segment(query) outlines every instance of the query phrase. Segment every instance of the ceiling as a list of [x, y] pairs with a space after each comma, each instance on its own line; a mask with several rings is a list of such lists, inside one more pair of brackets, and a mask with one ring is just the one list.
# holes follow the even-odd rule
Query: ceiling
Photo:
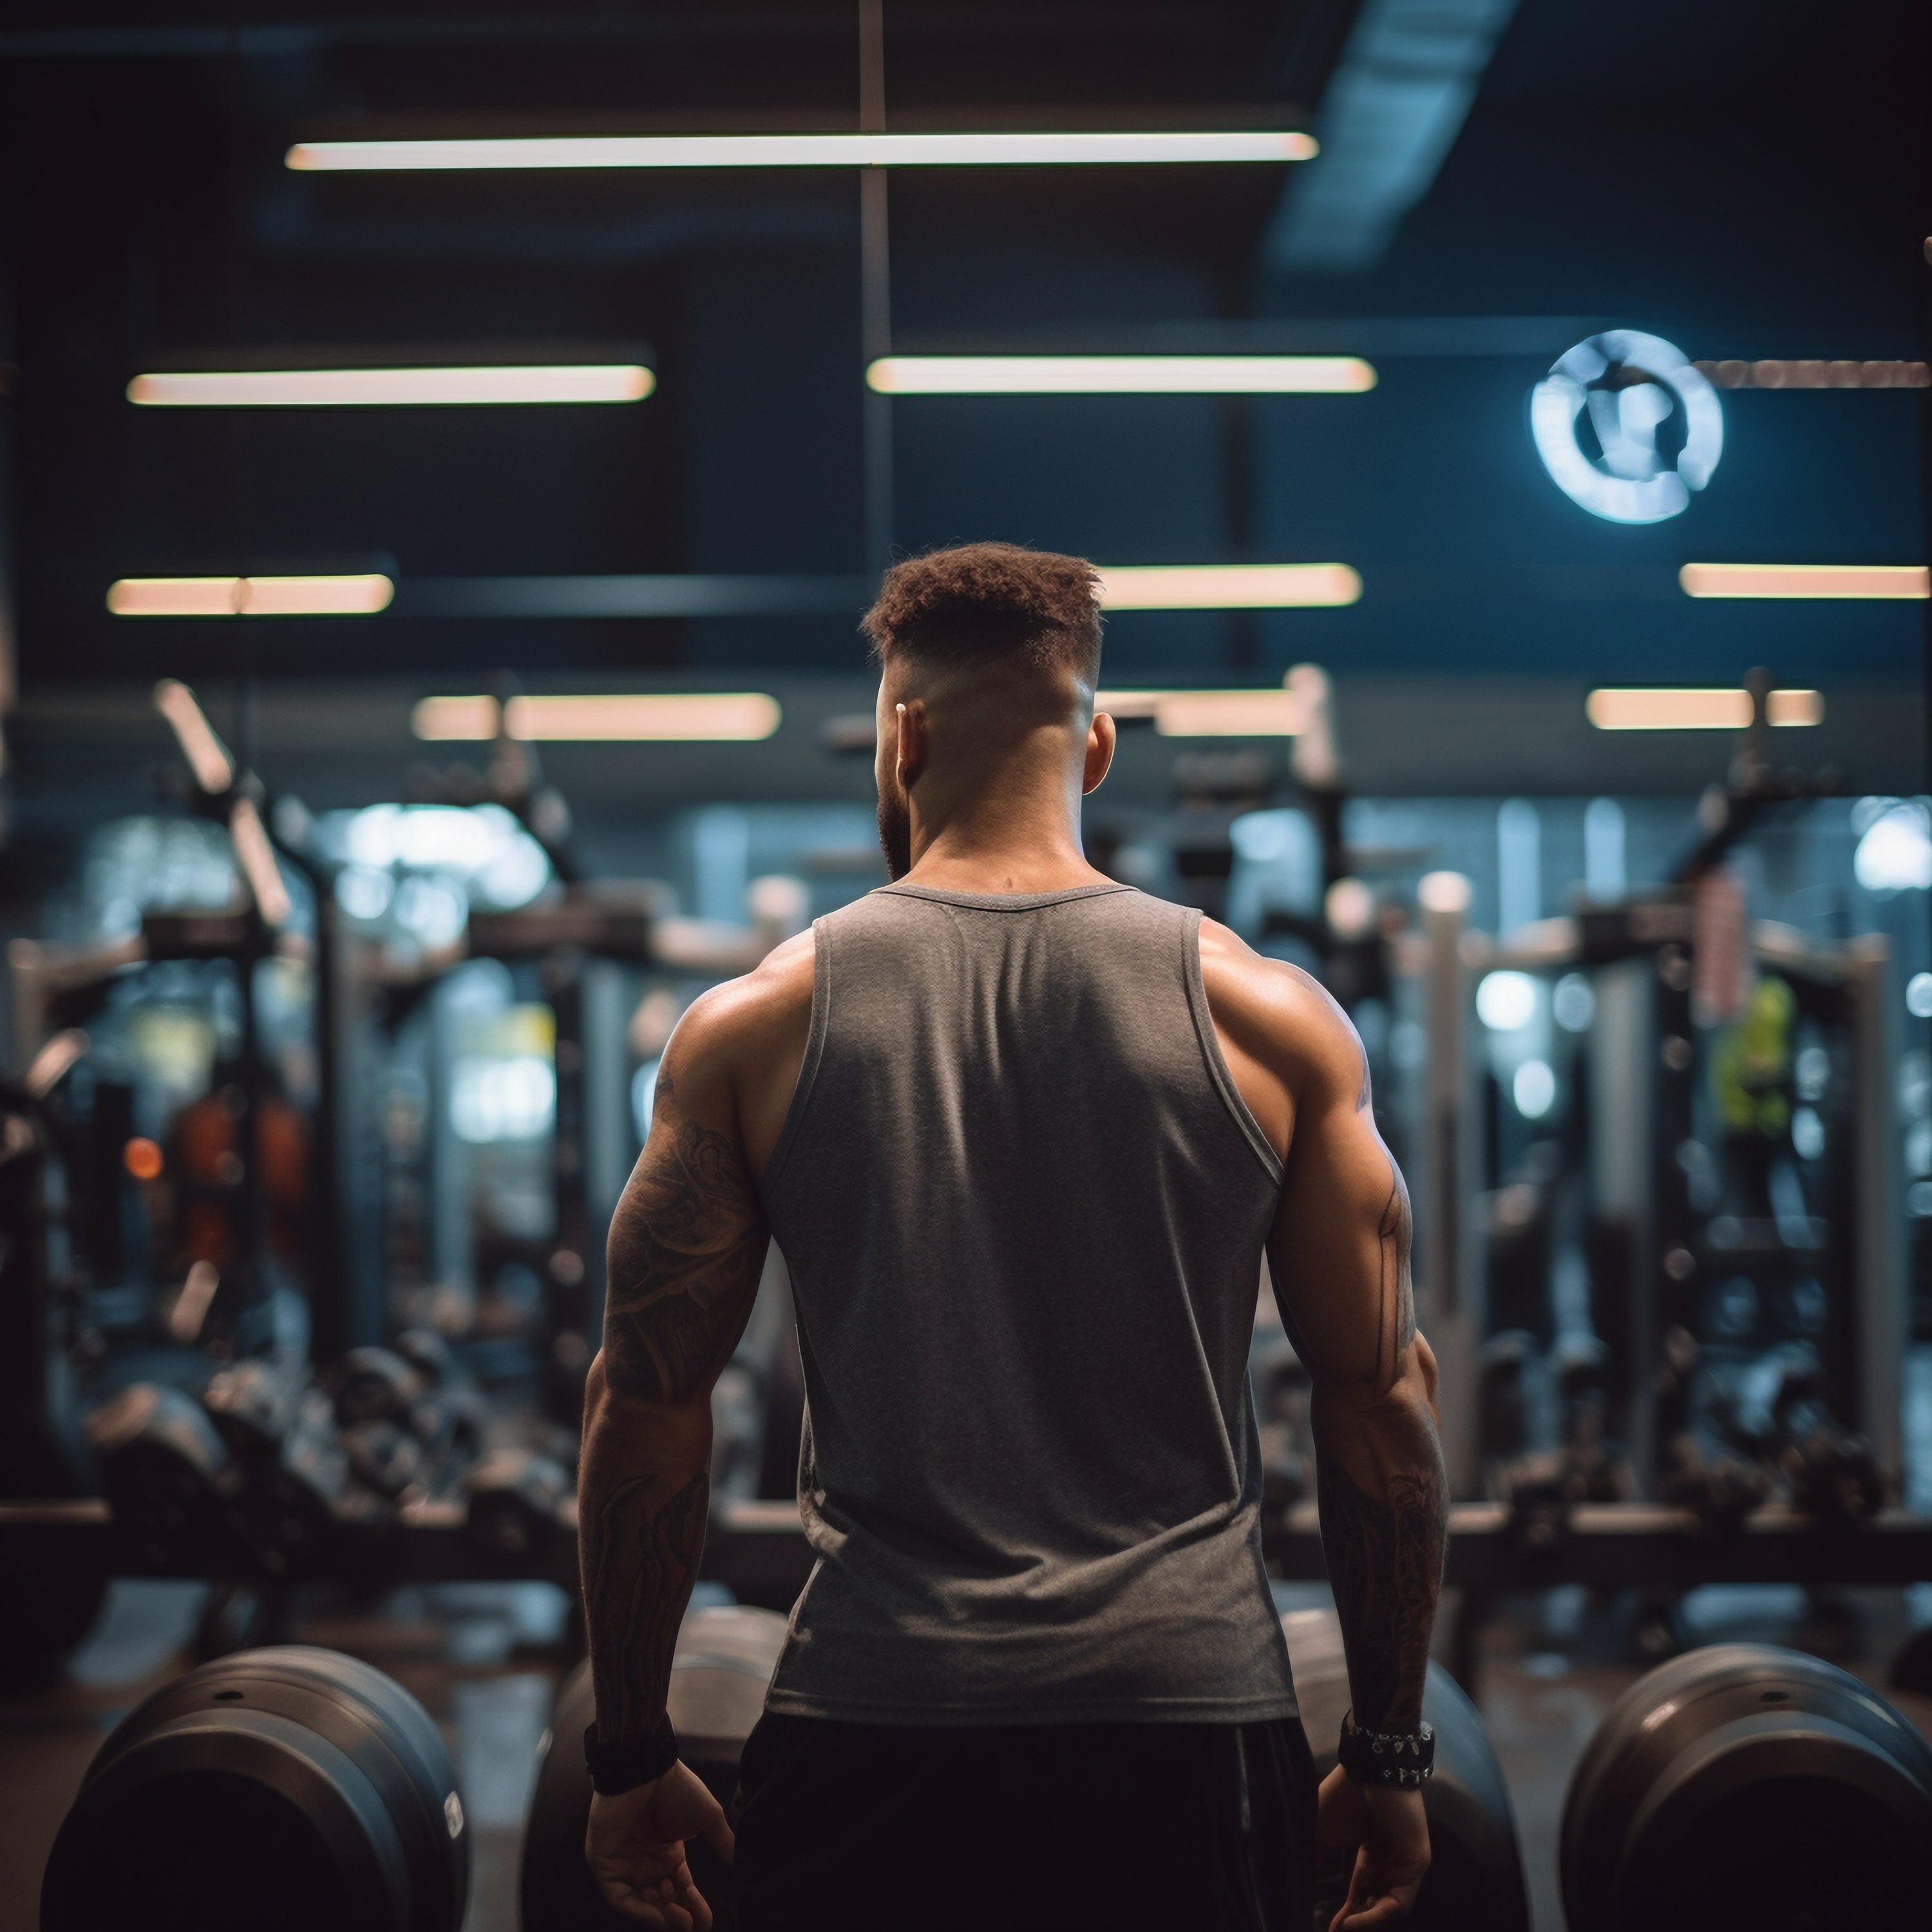
[[[1362, 572], [1364, 598], [1346, 611], [1124, 614], [1109, 633], [1116, 674], [1204, 682], [1263, 681], [1312, 656], [1341, 678], [1728, 679], [1762, 660], [1786, 680], [1895, 686], [1916, 677], [1924, 624], [1917, 606], [1718, 609], [1682, 597], [1675, 572], [1688, 556], [1890, 562], [1924, 556], [1916, 397], [1841, 394], [1728, 398], [1726, 466], [1685, 517], [1645, 530], [1600, 524], [1557, 495], [1523, 432], [1527, 387], [1579, 335], [1608, 323], [1657, 328], [1694, 356], [1924, 356], [1927, 156], [1915, 86], [1929, 38], [1925, 8], [1861, 0], [1823, 16], [1791, 0], [1634, 0], [1608, 13], [1553, 0], [1188, 0], [1188, 4], [884, 3], [885, 114], [892, 128], [1262, 124], [1314, 128], [1330, 146], [1299, 176], [1276, 166], [897, 171], [890, 179], [890, 329], [897, 346], [1286, 346], [1371, 354], [1382, 380], [1364, 398], [917, 400], [892, 405], [893, 541], [902, 549], [987, 535], [1079, 550], [1108, 562], [1340, 559]], [[711, 617], [434, 615], [442, 579], [668, 573], [860, 576], [866, 567], [858, 188], [847, 172], [304, 176], [282, 165], [292, 140], [322, 135], [854, 128], [860, 112], [856, 5], [236, 6], [232, 26], [184, 8], [14, 4], [0, 46], [0, 320], [19, 669], [27, 691], [183, 676], [387, 680], [406, 695], [502, 668], [542, 682], [850, 674], [856, 608]], [[122, 394], [130, 376], [178, 356], [370, 356], [386, 350], [461, 357], [616, 352], [649, 357], [657, 393], [627, 408], [268, 413], [137, 411]], [[117, 575], [382, 568], [400, 587], [383, 616], [268, 624], [117, 620], [103, 598]], [[1340, 254], [1297, 242], [1319, 199]], [[1373, 171], [1376, 129], [1399, 135], [1402, 170]]]

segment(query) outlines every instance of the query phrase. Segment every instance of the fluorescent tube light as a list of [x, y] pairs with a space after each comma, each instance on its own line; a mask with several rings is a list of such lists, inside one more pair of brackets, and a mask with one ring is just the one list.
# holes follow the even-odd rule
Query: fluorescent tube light
[[1370, 363], [1355, 356], [1298, 355], [1168, 356], [910, 356], [882, 357], [869, 364], [866, 376], [870, 388], [886, 394], [1346, 394], [1364, 392], [1376, 386], [1377, 374]]
[[1190, 689], [1100, 692], [1095, 695], [1094, 708], [1120, 719], [1150, 718], [1159, 735], [1182, 737], [1294, 736], [1304, 728], [1301, 700], [1293, 692], [1278, 687], [1245, 689]]
[[1344, 563], [1129, 566], [1101, 568], [1102, 608], [1109, 610], [1246, 608], [1340, 606], [1354, 604], [1362, 595], [1362, 580], [1358, 572]]
[[[639, 576], [412, 579], [405, 588], [407, 614], [413, 616], [584, 617], [807, 614], [862, 610], [877, 588], [870, 580], [839, 576]], [[1250, 608], [1348, 604], [1360, 598], [1360, 577], [1346, 564], [1132, 566], [1102, 568], [1103, 604], [1109, 609]]]
[[772, 698], [760, 693], [696, 694], [678, 693], [604, 696], [518, 696], [508, 700], [504, 708], [505, 730], [512, 738], [550, 740], [763, 740], [774, 734], [781, 721], [781, 708]]
[[[1094, 695], [1094, 710], [1121, 722], [1144, 720], [1153, 722], [1159, 735], [1173, 736], [1256, 736], [1298, 735], [1305, 728], [1305, 708], [1300, 693], [1281, 688], [1100, 690]], [[874, 743], [874, 722], [869, 713], [827, 720], [824, 734], [830, 748], [842, 752], [871, 749]], [[488, 703], [488, 700], [450, 699], [424, 702], [456, 706]], [[452, 712], [452, 722], [466, 722], [468, 715]], [[436, 735], [472, 735], [454, 730]], [[431, 735], [418, 728], [418, 736]]]
[[386, 575], [371, 573], [339, 575], [125, 578], [116, 580], [107, 593], [107, 608], [117, 616], [143, 617], [374, 614], [388, 607], [395, 587]]
[[416, 704], [410, 716], [412, 736], [423, 741], [488, 741], [497, 737], [500, 727], [500, 705], [495, 697], [479, 694], [428, 697]]
[[[1592, 691], [1586, 701], [1586, 714], [1594, 727], [1604, 730], [1631, 730], [1743, 729], [1752, 722], [1752, 701], [1749, 692], [1737, 688], [1605, 688]], [[1814, 689], [1774, 689], [1767, 694], [1766, 722], [1776, 727], [1815, 726], [1822, 722], [1825, 708], [1822, 694]]]
[[137, 405], [159, 407], [295, 407], [611, 404], [634, 402], [650, 394], [656, 385], [653, 372], [640, 364], [611, 364], [154, 373], [138, 375], [127, 386], [128, 399]]
[[1679, 584], [1688, 594], [1696, 598], [1862, 599], [1924, 599], [1932, 596], [1932, 580], [1925, 566], [1860, 566], [1692, 562], [1682, 567]]
[[418, 739], [473, 741], [494, 739], [500, 730], [513, 740], [550, 742], [760, 741], [773, 736], [782, 718], [779, 705], [767, 694], [746, 692], [716, 694], [672, 693], [596, 695], [556, 694], [514, 696], [500, 707], [494, 697], [472, 695], [432, 697], [418, 702], [412, 714], [412, 729]]
[[1300, 131], [1262, 130], [888, 134], [864, 133], [409, 140], [305, 142], [289, 148], [285, 165], [297, 172], [881, 166], [978, 166], [1292, 162], [1312, 159], [1318, 150], [1313, 138]]

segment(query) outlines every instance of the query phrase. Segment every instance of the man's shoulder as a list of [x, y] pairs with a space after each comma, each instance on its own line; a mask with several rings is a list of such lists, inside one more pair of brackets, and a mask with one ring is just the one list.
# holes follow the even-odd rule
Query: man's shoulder
[[1201, 922], [1199, 948], [1203, 985], [1214, 1024], [1298, 1088], [1312, 1081], [1358, 1081], [1362, 1060], [1359, 1038], [1344, 1010], [1315, 976], [1290, 962], [1258, 954], [1229, 928], [1204, 917]]
[[1200, 924], [1199, 950], [1202, 977], [1211, 1004], [1217, 1011], [1223, 1004], [1255, 1018], [1320, 1028], [1346, 1019], [1338, 1004], [1315, 976], [1289, 962], [1258, 953], [1228, 928], [1204, 916]]
[[749, 973], [710, 988], [694, 1000], [680, 1021], [670, 1049], [685, 1070], [713, 1066], [726, 1072], [779, 1053], [808, 1030], [813, 1000], [815, 945], [810, 928], [782, 942]]

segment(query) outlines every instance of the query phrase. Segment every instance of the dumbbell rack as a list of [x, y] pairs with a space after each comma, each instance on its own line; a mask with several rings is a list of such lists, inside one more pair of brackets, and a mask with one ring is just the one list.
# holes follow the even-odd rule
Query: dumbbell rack
[[[0, 1502], [0, 1588], [14, 1581], [62, 1576], [202, 1578], [269, 1584], [346, 1583], [376, 1587], [477, 1580], [550, 1580], [574, 1593], [578, 1584], [574, 1502], [558, 1509], [553, 1533], [516, 1556], [486, 1550], [468, 1532], [461, 1504], [435, 1501], [404, 1506], [388, 1521], [342, 1527], [325, 1553], [280, 1570], [241, 1568], [242, 1552], [156, 1552], [115, 1523], [106, 1502], [93, 1498]], [[813, 1561], [793, 1503], [750, 1502], [724, 1503], [711, 1519], [701, 1575], [743, 1592], [795, 1594], [803, 1585]]]
[[[1706, 1584], [1817, 1582], [1844, 1586], [1896, 1586], [1932, 1580], [1932, 1516], [1891, 1509], [1858, 1528], [1838, 1528], [1779, 1507], [1760, 1510], [1733, 1531], [1708, 1529], [1688, 1511], [1646, 1504], [1587, 1504], [1528, 1516], [1502, 1504], [1476, 1502], [1451, 1506], [1447, 1582], [1462, 1593], [1452, 1646], [1452, 1670], [1466, 1690], [1473, 1688], [1474, 1636], [1497, 1598], [1564, 1586], [1684, 1590]], [[559, 1509], [554, 1534], [519, 1557], [484, 1551], [466, 1532], [460, 1506], [432, 1502], [405, 1508], [390, 1522], [345, 1531], [326, 1562], [279, 1574], [235, 1575], [230, 1562], [219, 1572], [222, 1581], [354, 1583], [367, 1587], [479, 1580], [548, 1580], [574, 1593], [578, 1586], [574, 1505]], [[0, 1503], [0, 1588], [20, 1580], [77, 1576], [206, 1577], [217, 1574], [207, 1563], [146, 1551], [114, 1523], [104, 1502], [86, 1500]], [[803, 1587], [814, 1558], [790, 1502], [730, 1502], [719, 1506], [710, 1522], [700, 1574], [749, 1598], [782, 1601]], [[1327, 1576], [1315, 1505], [1300, 1504], [1264, 1530], [1264, 1551], [1270, 1575], [1286, 1580], [1320, 1580]]]
[[[1845, 1527], [1775, 1505], [1761, 1508], [1735, 1528], [1710, 1528], [1689, 1510], [1648, 1503], [1580, 1504], [1561, 1510], [1520, 1511], [1503, 1502], [1452, 1504], [1445, 1582], [1461, 1597], [1449, 1610], [1449, 1668], [1467, 1692], [1477, 1695], [1478, 1634], [1501, 1598], [1571, 1585], [1609, 1591], [1634, 1588], [1678, 1593], [1710, 1584], [1828, 1584], [1834, 1587], [1897, 1587], [1932, 1579], [1932, 1516], [1890, 1508], [1858, 1528]], [[1316, 1505], [1300, 1504], [1264, 1530], [1264, 1552], [1270, 1575], [1295, 1580], [1325, 1577]]]

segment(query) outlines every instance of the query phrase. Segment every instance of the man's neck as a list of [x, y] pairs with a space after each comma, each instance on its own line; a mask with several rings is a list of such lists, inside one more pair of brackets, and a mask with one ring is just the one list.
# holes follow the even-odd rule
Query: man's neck
[[1112, 882], [1087, 862], [1076, 838], [1064, 830], [1050, 836], [981, 840], [950, 828], [923, 841], [915, 830], [913, 865], [900, 882], [953, 891], [984, 893], [1035, 893], [1068, 890]]

